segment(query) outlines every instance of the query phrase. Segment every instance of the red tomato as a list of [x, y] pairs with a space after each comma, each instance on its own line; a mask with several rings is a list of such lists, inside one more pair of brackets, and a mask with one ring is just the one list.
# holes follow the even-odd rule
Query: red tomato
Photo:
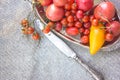
[[105, 40], [109, 42], [113, 40], [114, 37], [113, 34], [109, 33], [106, 33], [105, 38]]
[[34, 32], [34, 28], [32, 27], [28, 27], [27, 31], [28, 29], [28, 34], [32, 34]]
[[86, 23], [87, 22], [89, 22], [90, 18], [89, 16], [85, 15], [82, 19], [82, 21]]
[[75, 36], [79, 34], [79, 32], [78, 28], [74, 27], [68, 27], [70, 28], [66, 28], [66, 32], [68, 35]]
[[98, 19], [93, 19], [92, 22], [93, 27], [94, 26], [98, 26], [98, 21], [99, 23]]
[[34, 32], [32, 36], [33, 40], [39, 40], [40, 37], [38, 33], [36, 31], [35, 34]]
[[36, 0], [41, 3], [42, 6], [49, 6], [52, 2], [53, 4], [53, 0]]
[[80, 38], [81, 43], [86, 44], [89, 42], [89, 37], [85, 35]]
[[95, 7], [94, 14], [97, 19], [101, 19], [101, 20], [105, 21], [107, 20], [105, 19], [110, 20], [114, 17], [115, 13], [115, 7], [112, 2], [108, 1], [100, 3], [96, 8]]
[[22, 21], [21, 19], [21, 25], [25, 27], [27, 24], [28, 26], [28, 20], [27, 19], [23, 19]]
[[76, 22], [75, 23], [75, 27], [80, 28], [82, 27], [82, 23], [78, 21]]
[[67, 0], [53, 0], [53, 3], [56, 5], [54, 6], [62, 7], [69, 1]]
[[64, 8], [66, 9], [64, 10], [71, 10], [71, 5], [72, 4], [69, 3], [65, 4]]
[[64, 18], [61, 20], [61, 24], [64, 26], [67, 26], [68, 22], [66, 18]]
[[74, 0], [68, 0], [68, 3], [73, 4], [74, 2]]
[[67, 21], [70, 22], [74, 22], [74, 16], [71, 15], [67, 17]]
[[61, 31], [62, 29], [62, 24], [59, 22], [57, 22], [55, 28], [56, 31]]
[[78, 8], [77, 4], [75, 3], [74, 2], [71, 6], [71, 7], [73, 10], [77, 10]]
[[48, 33], [50, 32], [50, 26], [48, 25], [44, 28], [43, 32], [47, 34]]

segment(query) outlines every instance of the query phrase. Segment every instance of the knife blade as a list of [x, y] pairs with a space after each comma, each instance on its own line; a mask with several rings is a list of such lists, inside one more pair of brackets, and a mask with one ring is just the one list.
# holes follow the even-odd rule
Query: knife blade
[[[65, 55], [70, 58], [74, 59], [75, 60], [89, 72], [95, 80], [104, 80], [102, 75], [98, 72], [95, 70], [91, 68], [81, 60], [73, 50], [62, 40], [53, 33], [51, 31], [47, 34], [44, 34], [58, 49]], [[38, 28], [39, 26], [40, 30], [42, 30], [44, 29], [44, 24], [38, 19], [36, 19], [35, 23]]]

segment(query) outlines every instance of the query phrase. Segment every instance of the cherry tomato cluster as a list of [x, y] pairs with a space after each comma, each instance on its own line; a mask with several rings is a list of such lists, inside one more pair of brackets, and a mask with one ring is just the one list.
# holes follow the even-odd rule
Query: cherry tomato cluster
[[31, 34], [32, 35], [32, 39], [35, 40], [39, 40], [40, 39], [40, 35], [36, 32], [34, 28], [29, 25], [29, 21], [26, 19], [22, 19], [24, 20], [21, 20], [22, 29], [22, 33], [26, 35], [30, 35]]

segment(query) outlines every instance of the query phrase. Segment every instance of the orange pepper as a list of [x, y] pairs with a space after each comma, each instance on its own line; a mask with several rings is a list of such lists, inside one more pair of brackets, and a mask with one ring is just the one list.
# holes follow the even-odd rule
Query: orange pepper
[[90, 35], [90, 54], [93, 55], [97, 53], [103, 45], [105, 41], [105, 29], [103, 27], [105, 26], [101, 23], [99, 23], [98, 26], [92, 26], [94, 25], [91, 26]]

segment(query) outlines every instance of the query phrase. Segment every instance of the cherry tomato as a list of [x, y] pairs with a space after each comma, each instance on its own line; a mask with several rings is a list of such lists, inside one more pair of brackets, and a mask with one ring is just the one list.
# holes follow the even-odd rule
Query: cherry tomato
[[76, 13], [76, 17], [79, 19], [83, 18], [84, 16], [84, 14], [82, 10], [78, 10]]
[[64, 26], [67, 26], [68, 22], [66, 18], [64, 18], [61, 20], [61, 24]]
[[52, 27], [56, 24], [55, 23], [51, 21], [47, 24], [51, 27]]
[[84, 34], [87, 35], [91, 32], [90, 31], [89, 29], [85, 29]]
[[90, 19], [91, 23], [94, 18], [95, 20], [95, 16], [93, 15], [90, 16]]
[[82, 26], [79, 30], [80, 33], [84, 33], [85, 30]]
[[40, 37], [38, 33], [36, 31], [34, 34], [33, 32], [32, 39], [35, 40], [39, 40]]
[[83, 36], [82, 36], [80, 40], [81, 40], [81, 43], [86, 44], [89, 42], [89, 37], [85, 35]]
[[50, 26], [48, 25], [44, 28], [43, 32], [47, 34], [48, 33], [50, 32]]
[[78, 28], [74, 27], [68, 27], [67, 29], [66, 27], [66, 32], [68, 35], [75, 36], [79, 34], [79, 32]]
[[77, 10], [78, 7], [76, 3], [73, 3], [71, 6], [72, 10]]
[[83, 23], [84, 22], [89, 22], [90, 17], [86, 15], [82, 18]]
[[78, 19], [75, 14], [74, 19], [74, 21], [78, 21]]
[[32, 27], [28, 27], [27, 31], [28, 29], [28, 34], [32, 34], [34, 32], [34, 28]]
[[21, 25], [25, 27], [27, 24], [28, 26], [28, 20], [27, 19], [23, 19], [22, 21], [21, 19]]
[[62, 24], [59, 22], [57, 22], [55, 28], [56, 31], [61, 31], [62, 29]]
[[70, 22], [74, 22], [74, 17], [71, 15], [67, 17], [67, 21]]
[[76, 22], [75, 23], [75, 27], [80, 28], [82, 27], [82, 23], [78, 21]]
[[105, 38], [105, 40], [109, 42], [113, 40], [114, 36], [112, 33], [106, 33]]
[[65, 4], [64, 8], [66, 9], [64, 10], [71, 10], [71, 5], [72, 4], [69, 3]]
[[28, 32], [27, 28], [23, 28], [22, 31], [23, 34], [27, 35], [28, 33]]
[[71, 11], [73, 15], [75, 15], [77, 11], [78, 10], [74, 10], [72, 9]]
[[91, 27], [91, 23], [90, 22], [86, 22], [85, 24], [84, 22], [84, 27], [86, 28], [90, 28]]
[[72, 13], [70, 11], [66, 11], [65, 14], [66, 18], [67, 17]]
[[74, 22], [71, 22], [66, 25], [69, 27], [73, 27], [74, 26]]
[[68, 0], [69, 3], [72, 4], [74, 3], [74, 0]]
[[94, 26], [98, 26], [98, 22], [99, 24], [98, 19], [93, 19], [92, 22], [93, 27]]

